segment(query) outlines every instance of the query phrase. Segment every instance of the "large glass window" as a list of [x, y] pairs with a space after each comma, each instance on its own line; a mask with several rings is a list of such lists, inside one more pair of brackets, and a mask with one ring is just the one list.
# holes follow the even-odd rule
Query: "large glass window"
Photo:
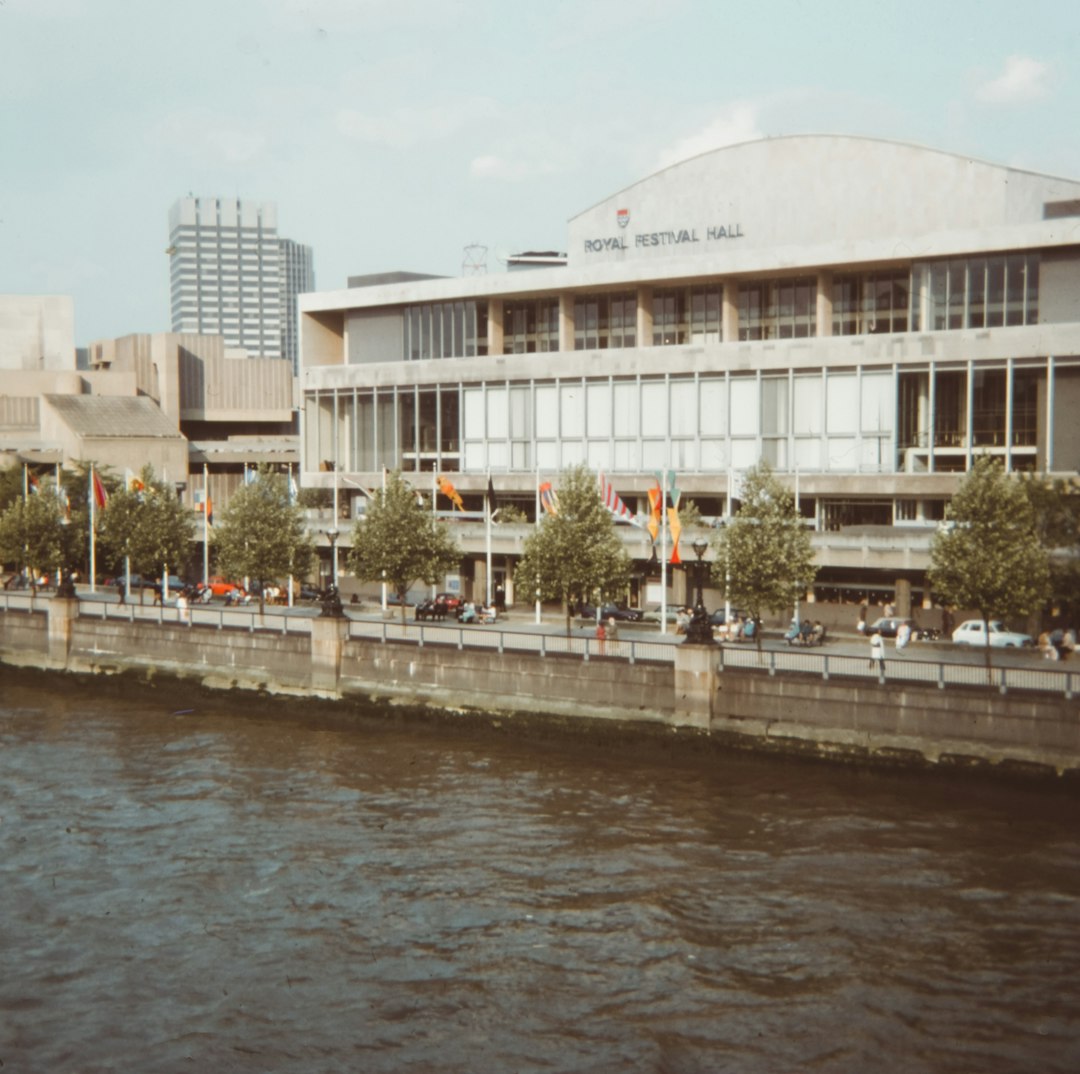
[[833, 335], [876, 334], [908, 331], [910, 307], [910, 273], [906, 270], [837, 275], [833, 282]]
[[559, 347], [559, 305], [557, 299], [540, 299], [542, 300], [509, 301], [504, 304], [503, 315], [503, 354], [514, 354], [557, 351]]
[[[945, 261], [917, 263], [912, 270], [912, 326], [915, 331], [991, 327], [1034, 324], [1038, 321], [1038, 254], [1014, 254]], [[924, 325], [920, 304], [920, 291], [923, 287], [926, 293], [926, 316]]]
[[574, 345], [576, 350], [617, 348], [634, 346], [636, 339], [636, 300], [633, 294], [600, 294], [581, 294], [575, 298], [574, 311]]
[[653, 296], [653, 342], [655, 346], [686, 344], [689, 335], [688, 312], [688, 292], [684, 289], [657, 289]]
[[799, 277], [740, 284], [739, 289], [739, 340], [760, 340], [810, 337], [816, 335], [816, 279], [812, 277]]
[[474, 302], [450, 302], [406, 307], [403, 316], [403, 357], [407, 360], [419, 360], [477, 356], [487, 354], [487, 305]]
[[720, 342], [722, 338], [722, 308], [723, 288], [717, 284], [706, 287], [695, 287], [690, 290], [690, 340], [694, 343]]

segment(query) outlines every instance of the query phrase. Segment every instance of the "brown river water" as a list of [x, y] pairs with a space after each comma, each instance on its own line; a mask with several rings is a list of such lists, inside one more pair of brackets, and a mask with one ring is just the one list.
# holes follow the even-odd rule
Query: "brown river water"
[[493, 1072], [1062, 1071], [1080, 1071], [1080, 796], [1051, 782], [1007, 783], [969, 775], [875, 770], [673, 747], [674, 735], [621, 743], [617, 729], [578, 734], [477, 722], [458, 728], [388, 712], [348, 713], [322, 706], [157, 689], [65, 688], [0, 671], [0, 1069], [10, 1072]]

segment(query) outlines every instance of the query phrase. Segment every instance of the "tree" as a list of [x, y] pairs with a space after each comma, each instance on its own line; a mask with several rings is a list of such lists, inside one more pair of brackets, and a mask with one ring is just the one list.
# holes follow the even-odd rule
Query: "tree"
[[27, 569], [32, 584], [33, 576], [50, 571], [62, 571], [67, 565], [64, 560], [64, 514], [61, 502], [53, 487], [45, 486], [35, 493], [13, 501], [0, 516], [0, 561]]
[[1073, 622], [1080, 605], [1080, 482], [1076, 479], [1049, 478], [1045, 476], [1023, 475], [1020, 480], [1034, 512], [1036, 532], [1040, 542], [1050, 555], [1050, 596], [1068, 622]]
[[817, 571], [809, 535], [796, 509], [793, 496], [776, 478], [766, 462], [748, 470], [743, 479], [739, 509], [729, 524], [721, 530], [717, 557], [713, 567], [714, 583], [728, 588], [727, 599], [746, 608], [756, 625], [755, 634], [759, 650], [761, 646], [760, 622], [765, 609], [776, 612], [793, 607], [798, 595], [812, 583]]
[[[983, 622], [984, 636], [989, 640], [989, 620], [999, 617], [1006, 619], [1026, 616], [1039, 608], [1049, 593], [1050, 574], [1048, 554], [1039, 539], [1036, 516], [1030, 498], [1021, 483], [1006, 475], [1000, 463], [989, 456], [980, 456], [961, 483], [948, 508], [946, 523], [936, 532], [931, 545], [930, 583], [939, 599], [950, 605], [977, 610]], [[985, 645], [988, 680], [991, 675], [991, 645]]]
[[268, 582], [288, 576], [303, 577], [309, 570], [315, 555], [313, 544], [305, 526], [302, 507], [291, 502], [286, 477], [260, 465], [254, 481], [245, 485], [234, 494], [211, 535], [220, 568], [229, 576], [251, 578], [258, 583], [261, 614], [265, 607], [263, 593]]
[[448, 573], [458, 569], [461, 559], [460, 549], [442, 522], [437, 521], [423, 505], [422, 499], [397, 470], [388, 474], [385, 487], [377, 490], [368, 505], [365, 517], [357, 521], [352, 532], [352, 549], [348, 559], [350, 569], [360, 580], [385, 582], [398, 597], [404, 623], [406, 594], [416, 581], [435, 586]]
[[536, 531], [524, 541], [523, 553], [515, 572], [515, 585], [522, 594], [538, 590], [540, 600], [559, 600], [564, 604], [569, 637], [573, 605], [598, 595], [601, 600], [615, 598], [626, 588], [630, 573], [630, 560], [616, 532], [613, 517], [603, 504], [595, 476], [583, 465], [563, 472], [559, 480], [557, 514], [544, 515]]
[[155, 577], [168, 574], [170, 567], [178, 570], [187, 558], [194, 530], [191, 518], [168, 483], [156, 479], [152, 467], [146, 465], [140, 475], [141, 489], [118, 488], [111, 493], [108, 504], [97, 513], [99, 540], [106, 558], [117, 571], [124, 567], [126, 558], [130, 557], [132, 569], [145, 577]]

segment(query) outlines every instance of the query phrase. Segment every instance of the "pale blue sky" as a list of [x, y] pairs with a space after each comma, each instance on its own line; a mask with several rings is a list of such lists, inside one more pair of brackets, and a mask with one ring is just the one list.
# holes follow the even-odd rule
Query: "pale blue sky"
[[0, 0], [0, 293], [67, 293], [75, 297], [76, 341], [169, 328], [168, 208], [186, 193], [277, 201], [280, 234], [314, 246], [318, 288], [344, 287], [347, 275], [398, 269], [460, 275], [466, 244], [487, 245], [489, 271], [501, 271], [500, 256], [523, 249], [565, 249], [568, 218], [668, 163], [735, 141], [803, 132], [851, 133], [911, 142], [1042, 172], [1080, 178], [1080, 6], [1073, 0], [909, 0], [905, 3], [687, 0], [191, 0]]

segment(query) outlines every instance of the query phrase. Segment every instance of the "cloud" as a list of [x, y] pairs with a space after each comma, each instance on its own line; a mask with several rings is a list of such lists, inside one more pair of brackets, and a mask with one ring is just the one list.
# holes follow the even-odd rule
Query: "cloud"
[[262, 132], [251, 126], [223, 122], [217, 114], [209, 110], [198, 109], [175, 112], [165, 117], [147, 136], [147, 140], [172, 152], [181, 146], [186, 157], [193, 160], [204, 159], [212, 164], [235, 165], [252, 163], [262, 156], [268, 148], [268, 139]]
[[702, 128], [660, 151], [656, 167], [660, 169], [712, 150], [765, 137], [759, 125], [759, 106], [751, 102], [736, 102], [726, 106]]
[[471, 125], [489, 122], [497, 117], [498, 108], [490, 98], [476, 97], [448, 103], [423, 107], [404, 107], [386, 115], [378, 116], [351, 109], [340, 109], [335, 119], [340, 133], [355, 140], [383, 145], [395, 148], [407, 148], [426, 142], [442, 140], [453, 136]]
[[1050, 65], [1024, 55], [1011, 55], [1005, 60], [1004, 71], [998, 76], [976, 88], [975, 96], [980, 102], [1009, 104], [1026, 102], [1043, 97], [1048, 93], [1051, 70]]

